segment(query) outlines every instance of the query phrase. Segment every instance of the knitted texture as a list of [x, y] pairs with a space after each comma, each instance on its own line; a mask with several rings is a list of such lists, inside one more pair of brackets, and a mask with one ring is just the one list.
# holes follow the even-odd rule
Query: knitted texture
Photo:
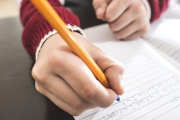
[[[51, 31], [54, 30], [37, 10], [30, 2], [30, 0], [23, 0], [21, 4], [20, 12], [20, 16], [22, 24], [24, 27], [24, 29], [22, 35], [22, 42], [26, 50], [30, 55], [35, 56], [35, 53], [38, 46], [42, 38]], [[63, 7], [59, 1], [60, 0], [48, 0], [53, 7], [66, 24], [75, 25], [79, 27], [80, 25], [78, 18], [72, 13], [70, 11]], [[160, 17], [161, 13], [165, 11], [168, 6], [168, 4], [169, 0], [148, 0], [149, 4], [151, 8], [151, 22], [152, 22]]]
[[169, 4], [169, 0], [148, 0], [149, 4], [151, 8], [151, 20], [150, 21], [152, 22], [159, 18], [161, 16], [161, 12], [162, 14], [167, 8]]
[[[35, 56], [35, 53], [40, 41], [45, 35], [49, 33], [49, 31], [52, 31], [53, 29], [49, 24], [37, 10], [30, 2], [30, 0], [23, 0], [21, 4], [20, 12], [20, 16], [22, 24], [23, 24], [24, 28], [22, 35], [22, 42], [26, 50], [30, 55]], [[80, 24], [78, 18], [72, 13], [68, 10], [62, 6], [58, 0], [48, 0], [53, 7], [57, 12], [62, 19], [66, 24], [69, 24], [73, 25], [80, 26]]]

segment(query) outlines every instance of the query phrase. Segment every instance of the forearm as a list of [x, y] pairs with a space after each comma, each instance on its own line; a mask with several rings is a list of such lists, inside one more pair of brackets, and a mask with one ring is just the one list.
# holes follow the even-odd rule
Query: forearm
[[[22, 36], [22, 41], [25, 48], [29, 54], [34, 56], [37, 48], [42, 38], [46, 35], [51, 31], [53, 30], [53, 29], [42, 16], [30, 2], [29, 0], [23, 0], [21, 4], [20, 12], [20, 16], [22, 24], [23, 24], [24, 28]], [[80, 24], [78, 18], [72, 13], [62, 6], [62, 4], [58, 1], [60, 0], [48, 0], [53, 7], [61, 17], [67, 25], [68, 24], [79, 26]]]
[[168, 8], [168, 5], [170, 0], [148, 0], [151, 10], [151, 20], [150, 21], [152, 22], [160, 17], [163, 12]]

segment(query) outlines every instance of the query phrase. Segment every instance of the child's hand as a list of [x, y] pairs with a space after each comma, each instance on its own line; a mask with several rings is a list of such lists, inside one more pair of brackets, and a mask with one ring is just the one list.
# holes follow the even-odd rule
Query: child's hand
[[93, 74], [80, 58], [76, 56], [62, 39], [58, 34], [55, 35], [49, 38], [43, 45], [38, 58], [34, 66], [32, 71], [32, 75], [35, 80], [35, 86], [38, 91], [47, 97], [55, 104], [62, 109], [72, 115], [78, 115], [87, 109], [92, 108], [97, 106], [102, 107], [106, 107], [112, 104], [117, 97], [119, 95], [123, 94], [123, 89], [121, 85], [121, 78], [123, 74], [123, 67], [112, 59], [104, 54], [101, 50], [96, 47], [82, 36], [78, 33], [73, 33], [73, 34], [90, 54], [97, 64], [102, 70], [105, 74], [107, 78], [111, 88], [104, 88], [95, 78]]
[[148, 31], [150, 23], [149, 20], [147, 11], [143, 2], [141, 1], [143, 0], [93, 0], [93, 4], [96, 14], [97, 18], [100, 19], [106, 20], [109, 24], [110, 28], [113, 32], [115, 37], [118, 39], [132, 39], [140, 37]]

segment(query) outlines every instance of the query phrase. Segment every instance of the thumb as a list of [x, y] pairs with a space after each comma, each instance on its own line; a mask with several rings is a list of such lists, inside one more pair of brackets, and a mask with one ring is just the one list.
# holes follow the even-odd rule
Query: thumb
[[104, 19], [105, 13], [106, 13], [106, 9], [111, 0], [93, 0], [93, 5], [96, 15], [97, 18], [100, 19]]
[[94, 60], [95, 60], [97, 64], [100, 68], [105, 74], [105, 76], [106, 76], [109, 83], [110, 87], [116, 94], [121, 95], [125, 92], [124, 91], [121, 81], [122, 81], [122, 77], [124, 73], [124, 68], [123, 64], [112, 58], [106, 55], [101, 54], [103, 55], [97, 54], [99, 55], [95, 57]]

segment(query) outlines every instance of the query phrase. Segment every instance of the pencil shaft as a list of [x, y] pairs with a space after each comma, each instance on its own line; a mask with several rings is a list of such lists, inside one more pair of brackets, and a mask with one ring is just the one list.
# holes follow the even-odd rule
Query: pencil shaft
[[59, 16], [48, 2], [49, 1], [43, 0], [31, 0], [31, 1], [36, 7], [40, 12], [53, 28], [57, 30], [57, 31], [65, 41], [75, 54], [80, 57], [92, 72], [94, 75], [99, 81], [102, 85], [108, 88], [109, 86], [108, 82], [105, 75], [104, 74], [91, 57], [86, 50], [82, 47], [71, 33], [67, 28], [65, 24], [61, 18]]

